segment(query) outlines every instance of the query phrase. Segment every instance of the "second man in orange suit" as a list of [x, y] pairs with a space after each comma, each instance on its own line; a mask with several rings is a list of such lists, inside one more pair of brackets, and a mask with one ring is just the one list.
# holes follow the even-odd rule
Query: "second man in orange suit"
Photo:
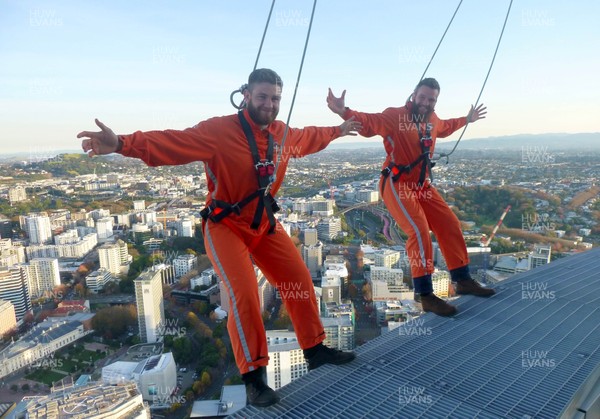
[[189, 129], [143, 132], [118, 136], [96, 119], [100, 132], [83, 131], [77, 137], [83, 138], [82, 147], [91, 156], [118, 152], [125, 156], [140, 158], [150, 166], [187, 164], [196, 161], [204, 162], [208, 185], [206, 208], [202, 211], [205, 248], [214, 268], [225, 285], [230, 303], [227, 326], [237, 365], [244, 381], [249, 403], [264, 408], [277, 402], [279, 397], [266, 383], [266, 366], [268, 362], [268, 350], [252, 259], [274, 287], [295, 292], [281, 292], [283, 301], [292, 321], [295, 333], [311, 370], [326, 363], [343, 364], [355, 359], [354, 353], [340, 351], [324, 346], [325, 332], [319, 317], [316, 299], [310, 274], [293, 242], [273, 216], [278, 209], [274, 198], [283, 180], [289, 159], [315, 153], [323, 149], [334, 139], [360, 129], [360, 124], [352, 118], [335, 127], [306, 127], [302, 129], [290, 128], [283, 146], [285, 124], [276, 120], [281, 99], [282, 81], [271, 69], [257, 69], [251, 73], [244, 94], [245, 109], [236, 114], [208, 119]]
[[494, 294], [494, 290], [482, 287], [470, 276], [468, 255], [459, 220], [446, 203], [431, 182], [432, 155], [437, 137], [446, 137], [462, 127], [485, 117], [486, 108], [481, 105], [471, 110], [466, 117], [443, 120], [438, 117], [434, 110], [440, 90], [438, 82], [432, 78], [426, 78], [419, 82], [405, 106], [387, 108], [381, 113], [361, 113], [345, 107], [345, 91], [337, 98], [330, 89], [327, 101], [329, 108], [346, 120], [354, 118], [362, 123], [361, 136], [370, 137], [378, 135], [382, 137], [387, 155], [380, 180], [380, 190], [382, 198], [388, 210], [400, 227], [408, 236], [406, 249], [410, 264], [416, 298], [420, 300], [424, 311], [429, 311], [442, 316], [449, 316], [456, 313], [456, 308], [433, 294], [432, 275], [434, 271], [430, 231], [434, 232], [458, 294], [470, 294], [487, 297]]

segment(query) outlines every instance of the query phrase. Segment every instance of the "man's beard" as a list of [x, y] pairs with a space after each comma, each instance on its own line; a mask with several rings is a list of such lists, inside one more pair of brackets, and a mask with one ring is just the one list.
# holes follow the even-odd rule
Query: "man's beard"
[[261, 114], [258, 108], [253, 106], [251, 102], [248, 102], [246, 106], [248, 110], [249, 115], [255, 124], [260, 125], [268, 125], [274, 121], [278, 113], [277, 109], [272, 111], [269, 116], [261, 115]]
[[426, 113], [421, 113], [420, 114], [418, 105], [413, 101], [410, 103], [412, 104], [411, 108], [412, 112], [412, 122], [417, 123], [419, 123], [428, 122], [431, 114], [433, 113], [434, 109], [428, 106], [424, 106], [427, 108], [425, 112]]

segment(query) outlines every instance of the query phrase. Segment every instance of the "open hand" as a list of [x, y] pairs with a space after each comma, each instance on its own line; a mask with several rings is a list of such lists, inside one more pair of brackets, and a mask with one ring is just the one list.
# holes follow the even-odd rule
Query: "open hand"
[[356, 136], [358, 131], [359, 132], [362, 128], [362, 124], [358, 121], [356, 121], [354, 116], [353, 116], [340, 125], [340, 131], [341, 129], [340, 136], [350, 135], [355, 136]]
[[487, 111], [487, 107], [486, 107], [482, 104], [480, 104], [477, 108], [473, 108], [473, 104], [467, 116], [467, 122], [470, 123], [474, 122], [480, 119], [484, 119], [486, 117]]

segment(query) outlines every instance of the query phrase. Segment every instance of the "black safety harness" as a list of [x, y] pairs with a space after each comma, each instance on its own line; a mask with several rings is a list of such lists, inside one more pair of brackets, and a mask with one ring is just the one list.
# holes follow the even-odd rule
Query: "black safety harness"
[[204, 220], [210, 219], [214, 222], [218, 222], [233, 213], [239, 215], [242, 208], [254, 200], [258, 198], [258, 203], [251, 226], [252, 229], [258, 229], [262, 218], [263, 212], [266, 212], [270, 227], [269, 233], [274, 233], [276, 224], [274, 214], [280, 209], [274, 198], [269, 192], [271, 185], [275, 179], [275, 165], [273, 161], [274, 143], [272, 135], [269, 132], [266, 159], [261, 159], [258, 150], [256, 141], [250, 125], [244, 116], [243, 111], [239, 111], [238, 116], [251, 151], [257, 176], [258, 186], [257, 190], [243, 199], [233, 204], [217, 200], [212, 200], [210, 204], [203, 209], [200, 213]]
[[392, 176], [392, 181], [395, 182], [399, 180], [402, 174], [409, 173], [421, 162], [421, 169], [418, 184], [419, 188], [425, 186], [427, 175], [427, 171], [429, 171], [429, 179], [428, 186], [433, 180], [433, 175], [431, 170], [436, 164], [430, 160], [430, 151], [433, 144], [433, 141], [431, 137], [431, 131], [434, 125], [430, 123], [426, 123], [424, 131], [421, 132], [420, 123], [417, 123], [416, 126], [420, 141], [421, 153], [417, 159], [407, 165], [399, 165], [391, 162], [380, 172], [384, 178], [382, 183], [381, 192], [382, 196], [384, 190], [387, 177]]

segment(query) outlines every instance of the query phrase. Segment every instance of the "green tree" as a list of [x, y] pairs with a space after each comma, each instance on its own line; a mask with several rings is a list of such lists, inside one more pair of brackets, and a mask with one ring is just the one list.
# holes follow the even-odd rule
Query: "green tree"
[[137, 311], [134, 305], [129, 305], [127, 306], [115, 306], [103, 308], [98, 311], [92, 319], [92, 326], [96, 332], [108, 339], [116, 338], [124, 334], [130, 326], [134, 326], [137, 322]]

